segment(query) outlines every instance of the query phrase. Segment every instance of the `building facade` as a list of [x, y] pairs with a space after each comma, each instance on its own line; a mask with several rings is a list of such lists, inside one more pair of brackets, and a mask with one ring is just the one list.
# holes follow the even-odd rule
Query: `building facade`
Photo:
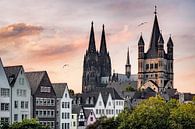
[[3, 64], [0, 57], [0, 107], [1, 105], [0, 114], [0, 120], [2, 123], [7, 122], [5, 123], [10, 123], [11, 119], [10, 118], [11, 114], [10, 109], [11, 111], [11, 90], [10, 86], [8, 82], [8, 80], [3, 67]]
[[33, 106], [32, 110], [33, 118], [37, 118], [39, 122], [43, 125], [47, 125], [48, 126], [52, 129], [56, 129], [56, 94], [51, 83], [48, 75], [46, 71], [36, 71], [34, 72], [27, 72], [25, 73], [28, 79], [31, 89], [31, 94], [33, 98]]
[[10, 111], [11, 115], [11, 123], [17, 122], [21, 122], [24, 119], [30, 119], [31, 117], [31, 89], [29, 83], [25, 74], [25, 72], [23, 66], [11, 66], [7, 67], [4, 67], [5, 72], [9, 81], [9, 82], [11, 89], [11, 107]]
[[82, 85], [82, 92], [88, 92], [94, 90], [96, 87], [101, 86], [101, 77], [110, 77], [111, 75], [111, 60], [109, 54], [107, 50], [106, 43], [106, 38], [105, 34], [104, 25], [103, 26], [102, 34], [101, 38], [100, 49], [99, 53], [96, 49], [95, 40], [94, 28], [93, 27], [93, 21], [91, 25], [91, 30], [90, 34], [88, 50], [87, 50], [85, 55], [84, 56], [83, 68]]
[[164, 47], [164, 41], [162, 32], [160, 30], [158, 22], [156, 8], [155, 9], [155, 14], [154, 21], [150, 43], [148, 51], [145, 54], [145, 43], [141, 34], [138, 44], [138, 89], [145, 89], [149, 87], [154, 90], [158, 92], [162, 92], [166, 89], [171, 88], [173, 88], [173, 44], [171, 36], [169, 38], [167, 44], [167, 52], [165, 52]]
[[67, 84], [65, 83], [54, 83], [52, 84], [56, 94], [57, 98], [57, 122], [58, 124], [56, 125], [57, 129], [72, 129], [71, 123], [72, 119], [72, 98], [70, 98], [70, 96]]

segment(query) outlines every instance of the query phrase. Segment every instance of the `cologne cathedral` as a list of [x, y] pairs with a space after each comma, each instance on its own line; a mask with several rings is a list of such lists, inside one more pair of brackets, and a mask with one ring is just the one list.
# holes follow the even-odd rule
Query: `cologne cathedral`
[[97, 49], [96, 50], [95, 37], [93, 25], [93, 21], [91, 24], [91, 30], [89, 40], [89, 45], [85, 55], [84, 56], [83, 70], [82, 85], [82, 92], [88, 92], [93, 90], [97, 87], [102, 85], [101, 82], [101, 78], [104, 77], [110, 77], [111, 75], [111, 60], [109, 54], [108, 50], [107, 52], [106, 42], [106, 38], [105, 33], [104, 26], [103, 24], [101, 39], [100, 48], [99, 53]]

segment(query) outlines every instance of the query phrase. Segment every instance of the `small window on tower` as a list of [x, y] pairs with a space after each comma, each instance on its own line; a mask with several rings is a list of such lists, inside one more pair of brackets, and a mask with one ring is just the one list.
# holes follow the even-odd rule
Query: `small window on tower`
[[158, 69], [158, 64], [156, 62], [155, 67], [155, 69]]
[[150, 64], [150, 69], [153, 69], [153, 64]]
[[149, 64], [146, 64], [146, 70], [150, 69], [149, 68]]

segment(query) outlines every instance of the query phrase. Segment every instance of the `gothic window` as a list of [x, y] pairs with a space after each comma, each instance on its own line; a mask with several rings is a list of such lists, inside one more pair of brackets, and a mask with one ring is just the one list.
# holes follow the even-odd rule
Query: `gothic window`
[[146, 70], [150, 69], [149, 68], [149, 64], [146, 64]]
[[159, 64], [155, 63], [155, 69], [158, 69], [158, 65]]
[[150, 69], [153, 69], [153, 64], [150, 64]]

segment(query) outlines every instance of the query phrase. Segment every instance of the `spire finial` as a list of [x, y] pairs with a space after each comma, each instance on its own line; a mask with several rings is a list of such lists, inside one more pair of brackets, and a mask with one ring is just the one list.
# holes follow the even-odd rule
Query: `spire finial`
[[102, 26], [104, 30], [104, 23]]
[[155, 4], [155, 9], [154, 13], [156, 16], [157, 12], [157, 6]]

